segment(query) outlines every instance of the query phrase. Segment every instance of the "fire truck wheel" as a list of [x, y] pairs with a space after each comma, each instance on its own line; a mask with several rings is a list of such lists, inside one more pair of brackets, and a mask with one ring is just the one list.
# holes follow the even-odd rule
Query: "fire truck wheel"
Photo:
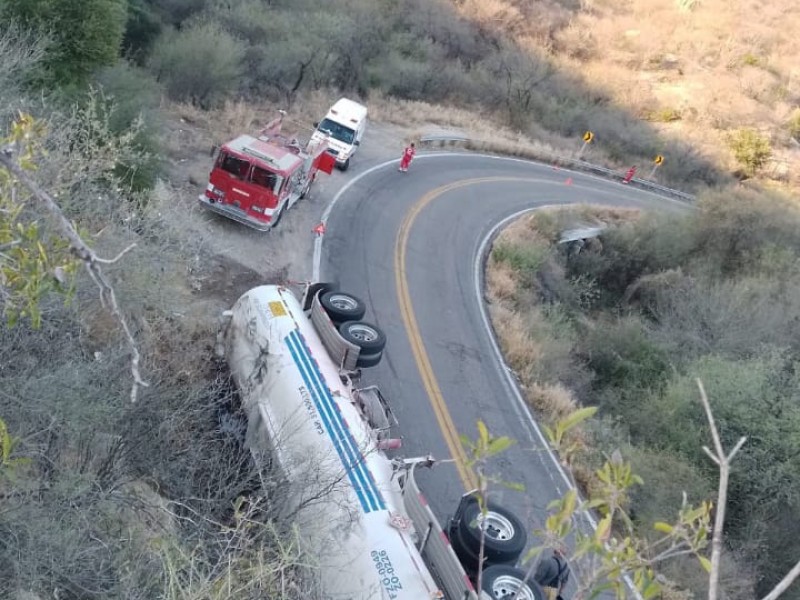
[[308, 195], [312, 186], [314, 180], [313, 178], [308, 181], [299, 197], [299, 199], [305, 199]]
[[481, 588], [494, 600], [504, 600], [514, 598], [521, 600], [545, 600], [546, 596], [541, 588], [534, 580], [525, 578], [526, 573], [521, 569], [504, 565], [491, 565], [483, 571]]
[[366, 311], [366, 306], [364, 302], [357, 297], [350, 294], [336, 291], [331, 291], [324, 294], [320, 297], [320, 302], [328, 315], [334, 323], [339, 324], [346, 321], [358, 321], [362, 319]]
[[492, 502], [488, 503], [486, 516], [482, 515], [478, 502], [476, 501], [467, 505], [462, 514], [459, 526], [459, 531], [462, 542], [467, 546], [472, 553], [477, 555], [480, 549], [481, 529], [481, 523], [485, 521], [484, 555], [490, 563], [514, 563], [520, 556], [527, 542], [527, 534], [521, 521], [510, 511]]
[[382, 350], [381, 352], [370, 354], [360, 354], [357, 361], [356, 366], [362, 368], [367, 368], [377, 366], [380, 362], [382, 358]]
[[377, 326], [361, 321], [348, 321], [343, 323], [339, 327], [339, 334], [346, 340], [356, 345], [371, 356], [380, 352], [384, 349], [386, 342], [386, 336]]
[[284, 203], [275, 216], [270, 225], [270, 229], [275, 228], [279, 223], [285, 211], [286, 207], [286, 203]]

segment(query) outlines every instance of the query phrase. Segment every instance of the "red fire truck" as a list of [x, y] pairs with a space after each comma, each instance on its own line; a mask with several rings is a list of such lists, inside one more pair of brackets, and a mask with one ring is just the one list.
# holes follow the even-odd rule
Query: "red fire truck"
[[276, 226], [285, 211], [307, 195], [318, 171], [330, 174], [335, 164], [335, 157], [327, 152], [326, 140], [312, 140], [304, 147], [295, 139], [288, 138], [278, 133], [262, 133], [259, 137], [241, 135], [221, 147], [210, 175], [208, 185], [204, 193], [199, 196], [199, 201], [209, 209], [260, 231], [266, 231]]

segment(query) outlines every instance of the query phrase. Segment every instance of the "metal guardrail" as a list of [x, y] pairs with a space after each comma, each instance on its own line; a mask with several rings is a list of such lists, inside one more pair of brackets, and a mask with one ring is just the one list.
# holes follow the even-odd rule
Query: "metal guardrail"
[[[577, 159], [561, 156], [554, 154], [538, 153], [530, 160], [536, 160], [552, 162], [569, 166], [575, 170], [593, 173], [610, 179], [615, 178], [623, 178], [623, 172]], [[631, 181], [630, 185], [652, 191], [659, 194], [680, 199], [689, 202], [693, 202], [697, 199], [694, 195], [678, 190], [664, 186], [649, 180], [634, 177]], [[419, 143], [433, 143], [437, 142], [444, 143], [448, 142], [465, 144], [470, 142], [481, 143], [481, 139], [474, 139], [467, 136], [447, 135], [428, 135], [420, 138]]]

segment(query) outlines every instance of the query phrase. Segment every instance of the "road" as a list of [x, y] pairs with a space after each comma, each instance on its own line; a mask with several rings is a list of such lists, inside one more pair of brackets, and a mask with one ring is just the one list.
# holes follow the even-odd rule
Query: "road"
[[[494, 485], [493, 497], [516, 512], [533, 529], [542, 526], [548, 504], [569, 489], [567, 483], [522, 403], [486, 325], [480, 291], [479, 255], [490, 233], [509, 215], [543, 206], [585, 202], [652, 209], [683, 210], [682, 204], [608, 181], [522, 161], [464, 154], [418, 156], [409, 173], [398, 173], [395, 164], [379, 165], [358, 175], [340, 194], [328, 218], [320, 267], [321, 280], [338, 281], [341, 289], [361, 296], [368, 304], [367, 318], [382, 327], [389, 339], [382, 364], [364, 374], [367, 382], [379, 384], [400, 421], [404, 456], [431, 454], [440, 459], [459, 458], [458, 433], [475, 437], [477, 420], [482, 419], [493, 435], [507, 435], [518, 442], [494, 461], [489, 471], [504, 480], [525, 485], [524, 493]], [[444, 522], [473, 480], [457, 461], [420, 474], [420, 484], [437, 516]]]

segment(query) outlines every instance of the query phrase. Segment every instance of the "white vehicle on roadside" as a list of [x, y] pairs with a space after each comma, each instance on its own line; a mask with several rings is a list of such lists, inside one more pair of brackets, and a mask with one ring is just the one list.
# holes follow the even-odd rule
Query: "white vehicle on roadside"
[[475, 570], [481, 528], [485, 530], [486, 565], [480, 599], [499, 599], [519, 588], [519, 600], [544, 600], [538, 585], [523, 583], [524, 573], [513, 567], [527, 542], [524, 526], [511, 513], [491, 503], [486, 518], [479, 514], [474, 497], [465, 494], [445, 534], [414, 481], [414, 469], [435, 464], [433, 458], [389, 459], [384, 450], [400, 448], [400, 440], [392, 435], [396, 422], [388, 403], [375, 386], [356, 388], [361, 369], [380, 363], [386, 339], [379, 328], [364, 321], [365, 305], [354, 296], [317, 284], [307, 286], [301, 301], [285, 286], [267, 285], [248, 290], [225, 315], [228, 319], [219, 339], [218, 350], [226, 356], [248, 420], [246, 442], [258, 463], [278, 469], [305, 547], [317, 567], [324, 598], [343, 600], [420, 600], [438, 598], [453, 600], [479, 600], [469, 574]]
[[367, 124], [368, 110], [365, 106], [347, 98], [341, 98], [331, 107], [323, 120], [315, 124], [316, 130], [312, 136], [312, 141], [328, 141], [328, 152], [336, 158], [336, 165], [343, 171], [348, 169], [352, 157], [356, 152], [361, 143]]

